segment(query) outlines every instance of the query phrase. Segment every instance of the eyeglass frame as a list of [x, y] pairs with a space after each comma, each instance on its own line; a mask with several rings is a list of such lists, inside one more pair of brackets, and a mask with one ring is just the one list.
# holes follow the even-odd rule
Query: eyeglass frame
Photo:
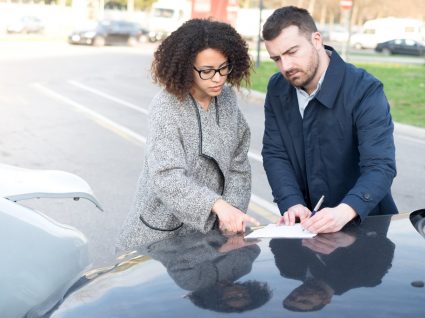
[[[198, 70], [194, 65], [193, 68], [198, 74], [201, 80], [209, 80], [213, 78], [216, 74], [217, 73], [219, 73], [220, 76], [227, 76], [232, 72], [233, 68], [233, 64], [229, 62], [229, 63], [226, 64], [216, 69], [214, 68], [210, 68], [199, 70]], [[213, 75], [211, 77], [207, 78], [202, 78], [201, 74], [205, 71], [214, 71]], [[220, 71], [227, 67], [230, 69], [227, 74], [225, 74], [223, 75]]]

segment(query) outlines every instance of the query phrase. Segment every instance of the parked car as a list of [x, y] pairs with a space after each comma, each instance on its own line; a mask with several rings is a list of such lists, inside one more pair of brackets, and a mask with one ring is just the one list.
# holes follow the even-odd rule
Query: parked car
[[0, 254], [2, 258], [0, 265], [0, 316], [7, 318], [34, 317], [48, 317], [51, 311], [63, 298], [70, 288], [89, 268], [90, 264], [86, 237], [78, 230], [70, 226], [57, 222], [40, 212], [21, 205], [18, 201], [34, 198], [85, 198], [91, 201], [100, 208], [99, 202], [95, 198], [89, 185], [82, 179], [75, 175], [63, 171], [47, 170], [35, 170], [0, 164]]
[[383, 317], [425, 317], [425, 271], [425, 209], [394, 215], [368, 217], [361, 223], [351, 222], [339, 232], [301, 239], [247, 239], [242, 235], [226, 236], [215, 230], [205, 233], [195, 232], [159, 241], [150, 242], [133, 250], [120, 252], [116, 262], [102, 268], [88, 269], [87, 240], [77, 229], [56, 222], [39, 212], [23, 206], [18, 201], [31, 198], [50, 197], [86, 198], [101, 208], [88, 184], [78, 176], [60, 171], [31, 170], [0, 164], [0, 250], [3, 260], [0, 265], [0, 317], [14, 318], [27, 317], [91, 317], [236, 317], [324, 317], [328, 318]]
[[68, 42], [71, 44], [81, 44], [97, 46], [124, 44], [134, 46], [148, 38], [148, 31], [141, 27], [139, 24], [132, 22], [120, 20], [105, 20], [99, 22], [91, 23], [82, 28], [71, 33], [68, 38]]
[[351, 37], [350, 42], [353, 47], [357, 49], [374, 49], [377, 45], [379, 43], [393, 39], [401, 38], [420, 39], [423, 37], [423, 32], [425, 25], [423, 21], [419, 19], [390, 17], [386, 17], [382, 18], [374, 19], [365, 22], [362, 27], [360, 32], [355, 33]]
[[380, 43], [376, 46], [375, 51], [388, 55], [392, 54], [413, 55], [422, 56], [420, 55], [425, 55], [425, 46], [419, 42], [409, 39], [396, 39]]
[[11, 34], [14, 33], [42, 33], [44, 29], [44, 24], [40, 18], [33, 16], [22, 16], [17, 19], [6, 26], [6, 31]]
[[425, 255], [425, 209], [410, 213], [388, 216], [370, 216], [361, 225], [353, 222], [337, 233], [321, 234], [309, 239], [275, 239], [247, 240], [241, 235], [228, 237], [214, 231], [204, 234], [198, 232], [148, 244], [122, 256], [116, 264], [89, 272], [80, 279], [65, 299], [52, 313], [51, 317], [193, 317], [339, 317], [425, 317], [424, 273]]

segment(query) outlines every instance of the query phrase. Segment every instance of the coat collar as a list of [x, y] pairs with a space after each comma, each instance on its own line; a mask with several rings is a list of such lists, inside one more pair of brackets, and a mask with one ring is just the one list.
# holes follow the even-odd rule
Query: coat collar
[[[192, 95], [189, 95], [191, 103], [195, 113], [198, 128], [199, 140], [198, 147], [199, 151], [199, 155], [212, 161], [216, 163], [221, 173], [223, 178], [223, 182], [225, 183], [226, 171], [228, 170], [225, 163], [229, 161], [227, 155], [228, 157], [228, 149], [223, 148], [224, 142], [223, 137], [224, 139], [223, 133], [221, 129], [219, 129], [220, 121], [220, 114], [218, 98], [216, 96], [214, 100], [216, 112], [217, 129], [214, 135], [208, 134], [204, 134], [201, 118], [200, 111], [195, 100]], [[223, 188], [224, 191], [224, 185]]]
[[[330, 57], [330, 62], [325, 75], [321, 88], [315, 97], [318, 101], [326, 107], [331, 108], [334, 106], [335, 102], [343, 83], [343, 79], [345, 75], [345, 63], [336, 51], [331, 47], [325, 45], [325, 49], [330, 51], [332, 53]], [[286, 81], [281, 74], [277, 74], [282, 77], [282, 80], [288, 83], [283, 90], [279, 88], [279, 96], [282, 102], [286, 100], [286, 102], [292, 101], [294, 97], [296, 100], [295, 88]]]
[[343, 83], [343, 79], [345, 75], [345, 63], [336, 51], [331, 47], [325, 45], [325, 49], [330, 51], [332, 53], [330, 57], [330, 62], [325, 75], [321, 88], [317, 94], [315, 98], [322, 104], [326, 107], [331, 108], [335, 105], [335, 101], [338, 95]]

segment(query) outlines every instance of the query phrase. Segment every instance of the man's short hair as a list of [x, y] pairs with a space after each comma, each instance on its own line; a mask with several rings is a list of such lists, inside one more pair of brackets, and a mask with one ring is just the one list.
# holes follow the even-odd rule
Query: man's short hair
[[307, 10], [293, 6], [287, 6], [275, 10], [271, 16], [267, 19], [263, 27], [262, 35], [264, 40], [269, 41], [274, 39], [280, 34], [282, 30], [290, 26], [296, 26], [299, 28], [300, 32], [306, 35], [310, 35], [315, 32], [317, 32], [317, 28], [314, 21], [312, 17]]

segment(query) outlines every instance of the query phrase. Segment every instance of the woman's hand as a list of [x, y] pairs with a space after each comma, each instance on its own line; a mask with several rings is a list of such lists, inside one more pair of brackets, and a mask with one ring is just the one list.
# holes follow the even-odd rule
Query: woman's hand
[[245, 240], [243, 236], [239, 235], [234, 235], [229, 237], [226, 243], [219, 247], [217, 251], [221, 253], [225, 253], [241, 248], [252, 245], [254, 245], [260, 241], [258, 240]]
[[221, 231], [226, 232], [234, 233], [245, 232], [246, 223], [248, 222], [258, 227], [260, 224], [256, 219], [244, 213], [238, 209], [234, 207], [222, 199], [218, 199], [215, 203], [212, 208], [212, 212], [216, 214], [219, 220], [219, 227]]

